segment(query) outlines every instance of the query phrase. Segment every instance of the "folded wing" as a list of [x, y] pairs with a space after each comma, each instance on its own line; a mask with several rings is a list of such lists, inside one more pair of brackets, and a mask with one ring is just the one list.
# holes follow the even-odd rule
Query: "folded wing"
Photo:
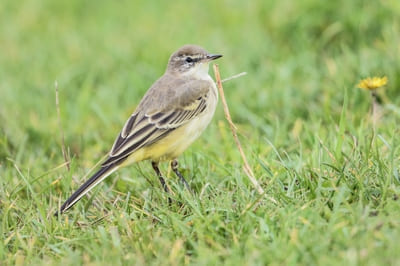
[[[174, 94], [167, 91], [162, 92], [169, 97], [165, 98], [164, 107], [159, 109], [155, 106], [151, 106], [145, 110], [138, 110], [128, 119], [119, 135], [115, 141], [108, 158], [102, 165], [105, 166], [123, 161], [132, 153], [145, 146], [151, 145], [171, 132], [189, 122], [203, 112], [207, 107], [207, 101], [210, 92], [209, 87], [209, 82], [199, 80], [182, 84], [173, 90]], [[161, 95], [156, 95], [153, 97], [158, 97]]]

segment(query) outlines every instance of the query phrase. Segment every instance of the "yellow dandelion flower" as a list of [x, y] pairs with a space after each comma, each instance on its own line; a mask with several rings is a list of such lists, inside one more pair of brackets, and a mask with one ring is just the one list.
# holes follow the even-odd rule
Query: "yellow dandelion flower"
[[358, 85], [359, 88], [369, 90], [374, 90], [381, 87], [386, 85], [388, 81], [387, 77], [385, 76], [383, 77], [375, 77], [371, 78], [369, 77], [360, 81]]

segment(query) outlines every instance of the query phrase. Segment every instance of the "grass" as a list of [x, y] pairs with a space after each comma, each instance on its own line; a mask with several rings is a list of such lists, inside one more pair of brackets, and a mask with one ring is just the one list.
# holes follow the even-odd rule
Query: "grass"
[[[400, 237], [399, 171], [400, 73], [400, 5], [397, 0], [379, 1], [204, 1], [198, 2], [178, 1], [159, 3], [148, 1], [100, 1], [96, 2], [28, 0], [21, 4], [16, 1], [5, 1], [0, 7], [0, 81], [0, 265], [150, 264], [249, 265], [396, 265], [400, 264], [398, 241]], [[116, 135], [147, 89], [163, 72], [170, 53], [185, 43], [196, 43], [224, 56], [219, 62], [222, 78], [245, 71], [249, 75], [225, 83], [224, 88], [233, 119], [239, 129], [240, 138], [256, 177], [268, 195], [276, 200], [276, 204], [257, 194], [242, 170], [242, 163], [220, 105], [210, 126], [203, 135], [180, 159], [182, 169], [196, 195], [190, 196], [164, 164], [162, 170], [166, 174], [177, 203], [170, 206], [148, 161], [120, 170], [79, 203], [66, 215], [56, 218], [51, 216], [57, 208], [82, 182], [83, 175], [109, 150]], [[374, 75], [388, 77], [390, 84], [378, 92], [383, 100], [383, 114], [374, 132], [370, 112], [370, 94], [355, 87], [360, 79]], [[72, 158], [70, 172], [64, 166], [55, 100], [54, 82], [58, 81], [61, 118], [66, 144]]]

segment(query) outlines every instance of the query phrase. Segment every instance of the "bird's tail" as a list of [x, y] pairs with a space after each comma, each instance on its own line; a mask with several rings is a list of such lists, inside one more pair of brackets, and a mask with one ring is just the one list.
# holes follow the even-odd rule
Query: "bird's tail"
[[56, 216], [65, 212], [69, 209], [76, 203], [86, 194], [98, 184], [119, 168], [119, 165], [113, 164], [109, 164], [111, 165], [104, 166], [100, 169], [90, 178], [76, 191], [69, 197], [61, 207], [59, 211], [55, 213]]

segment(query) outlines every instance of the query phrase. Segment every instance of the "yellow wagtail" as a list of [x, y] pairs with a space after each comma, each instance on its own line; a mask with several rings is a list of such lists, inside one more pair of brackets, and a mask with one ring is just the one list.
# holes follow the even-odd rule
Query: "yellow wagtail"
[[100, 169], [90, 178], [61, 206], [59, 213], [63, 213], [69, 209], [95, 186], [119, 168], [133, 163], [145, 160], [151, 160], [152, 166], [158, 176], [164, 190], [168, 193], [168, 188], [158, 166], [161, 161], [171, 160], [171, 166], [174, 172], [189, 190], [189, 185], [178, 170], [178, 163], [176, 159], [193, 141], [197, 139], [211, 121], [217, 104], [218, 96], [217, 89], [214, 82], [208, 73], [210, 61], [221, 57], [223, 55], [211, 54], [201, 47], [194, 45], [185, 45], [171, 55], [165, 74], [153, 84], [144, 96], [134, 112], [127, 121], [115, 141], [107, 158], [102, 164]]

